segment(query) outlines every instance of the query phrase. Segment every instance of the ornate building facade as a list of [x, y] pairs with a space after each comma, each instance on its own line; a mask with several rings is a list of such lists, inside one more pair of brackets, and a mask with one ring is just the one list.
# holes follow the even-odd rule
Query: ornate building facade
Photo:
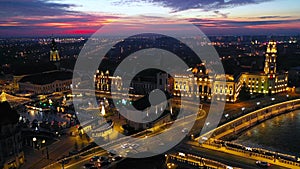
[[[150, 92], [155, 89], [160, 89], [163, 91], [168, 91], [170, 90], [168, 74], [160, 72], [156, 74], [156, 77], [146, 77], [146, 76], [135, 79], [132, 80], [130, 84], [129, 92], [135, 94], [146, 94]], [[95, 88], [100, 91], [106, 92], [110, 92], [112, 88], [117, 91], [124, 90], [129, 90], [124, 88], [123, 87], [122, 78], [118, 76], [110, 76], [108, 71], [105, 72], [97, 70], [96, 74], [94, 76]]]
[[[215, 99], [229, 102], [233, 102], [237, 101], [242, 85], [246, 85], [249, 89], [250, 93], [273, 94], [286, 91], [287, 90], [288, 76], [288, 72], [278, 72], [276, 65], [277, 53], [276, 42], [270, 41], [268, 44], [265, 56], [264, 72], [242, 72], [239, 76], [235, 77], [232, 75], [227, 74], [225, 75], [219, 75], [209, 76], [207, 71], [198, 70], [192, 69], [192, 75], [175, 75], [174, 80], [174, 89], [173, 94], [176, 96], [199, 97], [205, 100], [210, 100], [214, 94]], [[226, 79], [226, 82], [223, 80]]]
[[1, 98], [0, 105], [1, 114], [0, 123], [0, 168], [6, 169], [10, 169], [19, 168], [24, 162], [24, 153], [22, 149], [22, 143], [21, 130], [18, 125], [19, 118], [19, 114], [14, 110], [10, 107], [9, 103], [7, 102], [5, 98]]
[[109, 73], [108, 69], [105, 73], [102, 71], [97, 70], [96, 74], [94, 76], [94, 80], [96, 89], [101, 91], [110, 92], [113, 85], [114, 89], [121, 90], [122, 88], [122, 81], [121, 77], [117, 76], [118, 77], [110, 76]]

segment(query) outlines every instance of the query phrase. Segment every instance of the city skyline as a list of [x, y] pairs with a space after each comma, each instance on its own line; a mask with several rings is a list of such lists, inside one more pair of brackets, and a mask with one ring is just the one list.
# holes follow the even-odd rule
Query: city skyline
[[[30, 0], [24, 1], [18, 0], [13, 2], [5, 1], [0, 2], [1, 5], [0, 36], [42, 36], [54, 34], [57, 35], [91, 35], [105, 24], [122, 20], [122, 18], [135, 16], [137, 19], [142, 18], [144, 23], [151, 22], [164, 18], [187, 21], [199, 27], [206, 35], [297, 35], [300, 27], [299, 3], [292, 0], [283, 1], [279, 0], [230, 0], [223, 1], [219, 0], [209, 1], [205, 0], [201, 1], [191, 1], [187, 2], [163, 0], [132, 0], [90, 1], [87, 3], [81, 0], [77, 1], [65, 0], [60, 1], [46, 0]], [[144, 24], [140, 20], [137, 24]], [[163, 24], [158, 21], [156, 25]]]

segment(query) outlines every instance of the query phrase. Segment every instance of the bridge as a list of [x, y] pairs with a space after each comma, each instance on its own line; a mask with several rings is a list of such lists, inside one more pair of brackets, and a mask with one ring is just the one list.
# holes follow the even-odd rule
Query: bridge
[[300, 168], [300, 161], [299, 157], [292, 156], [287, 154], [283, 154], [262, 149], [257, 148], [245, 147], [245, 146], [229, 142], [223, 140], [229, 139], [233, 139], [240, 133], [262, 122], [277, 116], [300, 108], [300, 99], [292, 100], [268, 106], [258, 110], [252, 112], [238, 118], [222, 125], [202, 135], [195, 139], [199, 144], [198, 145], [204, 148], [224, 152], [238, 156], [241, 156], [257, 160], [266, 161], [270, 163], [278, 165], [283, 167], [294, 168]]
[[202, 142], [206, 142], [208, 137], [209, 138], [218, 139], [230, 136], [235, 135], [248, 129], [258, 124], [275, 116], [292, 111], [292, 110], [299, 109], [300, 107], [300, 99], [294, 99], [296, 100], [292, 100], [268, 106], [263, 108], [247, 114], [231, 121], [220, 126], [196, 138], [197, 141]]

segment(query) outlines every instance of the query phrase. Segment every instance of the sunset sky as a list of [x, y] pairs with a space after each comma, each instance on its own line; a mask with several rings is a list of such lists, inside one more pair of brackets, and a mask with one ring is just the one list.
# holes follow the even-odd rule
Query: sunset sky
[[300, 31], [300, 0], [12, 0], [0, 0], [0, 11], [1, 15], [0, 22], [0, 36], [23, 36], [64, 35], [90, 35], [100, 28], [102, 25], [122, 19], [122, 17], [135, 16], [143, 18], [146, 23], [148, 17], [152, 22], [154, 17], [164, 17], [182, 20], [186, 20], [198, 26], [205, 33], [209, 35], [259, 35], [263, 34], [272, 35], [299, 35]]

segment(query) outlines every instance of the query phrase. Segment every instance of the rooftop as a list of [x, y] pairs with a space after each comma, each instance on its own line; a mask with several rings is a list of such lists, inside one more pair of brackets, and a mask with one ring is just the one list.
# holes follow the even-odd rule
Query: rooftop
[[25, 83], [26, 82], [32, 83], [33, 84], [42, 85], [51, 83], [57, 80], [65, 80], [72, 79], [73, 75], [74, 74], [70, 72], [60, 71], [54, 71], [56, 72], [42, 73], [41, 73], [33, 75], [26, 76], [22, 78], [19, 82]]
[[13, 68], [14, 66], [13, 74], [17, 76], [26, 75], [35, 74], [49, 71], [53, 71], [57, 69], [56, 66], [51, 63], [33, 63], [29, 64], [22, 64], [14, 65]]

